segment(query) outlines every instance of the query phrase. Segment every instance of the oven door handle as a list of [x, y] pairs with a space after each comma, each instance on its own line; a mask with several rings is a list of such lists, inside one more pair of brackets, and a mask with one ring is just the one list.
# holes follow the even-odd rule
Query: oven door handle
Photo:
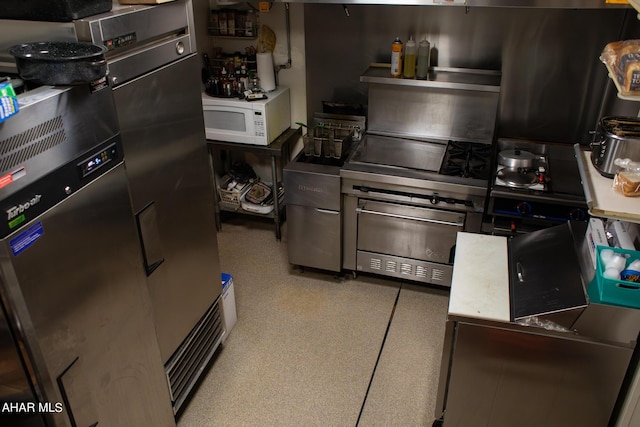
[[450, 226], [460, 227], [464, 227], [464, 222], [454, 222], [423, 218], [405, 215], [396, 214], [385, 212], [373, 211], [364, 209], [359, 207], [360, 208], [356, 208], [356, 213], [359, 214], [363, 213], [368, 214], [390, 217], [394, 218], [410, 220], [424, 222]]
[[339, 211], [329, 210], [328, 209], [316, 208], [316, 212], [321, 213], [328, 214], [339, 215], [340, 213]]

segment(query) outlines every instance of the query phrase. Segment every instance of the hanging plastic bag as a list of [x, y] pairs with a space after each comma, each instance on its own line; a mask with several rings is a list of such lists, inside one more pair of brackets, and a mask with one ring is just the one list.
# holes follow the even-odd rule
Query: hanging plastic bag
[[640, 162], [634, 162], [630, 159], [627, 158], [623, 159], [615, 159], [614, 164], [621, 167], [614, 177], [613, 186], [612, 188], [616, 191], [628, 197], [635, 197], [640, 196]]

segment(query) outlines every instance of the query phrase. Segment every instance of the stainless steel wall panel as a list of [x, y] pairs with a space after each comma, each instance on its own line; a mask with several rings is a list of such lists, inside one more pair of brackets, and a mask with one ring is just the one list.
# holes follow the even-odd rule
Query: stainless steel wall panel
[[[417, 41], [427, 36], [432, 46], [432, 66], [502, 70], [500, 103], [496, 136], [507, 136], [572, 143], [591, 141], [589, 131], [595, 129], [605, 95], [608, 108], [637, 110], [637, 105], [616, 99], [614, 94], [605, 93], [609, 84], [606, 67], [597, 59], [607, 42], [640, 36], [640, 24], [636, 18], [637, 13], [628, 7], [595, 10], [575, 9], [544, 9], [477, 7], [449, 7], [350, 5], [348, 18], [342, 8], [335, 5], [305, 4], [305, 51], [307, 75], [307, 111], [320, 111], [323, 101], [351, 102], [367, 105], [368, 84], [358, 81], [371, 62], [390, 63], [391, 42], [398, 35], [405, 43], [411, 33]], [[326, 32], [326, 24], [331, 23], [332, 32]]]
[[368, 121], [369, 131], [386, 132], [405, 137], [427, 137], [445, 140], [452, 139], [461, 141], [492, 142], [495, 120], [497, 112], [498, 94], [478, 91], [457, 91], [435, 88], [430, 89], [401, 86], [370, 84], [369, 93], [369, 112]]
[[319, 0], [276, 0], [276, 2], [307, 3], [321, 3], [347, 5], [407, 5], [430, 6], [455, 7], [504, 7], [527, 8], [547, 8], [594, 9], [617, 8], [623, 8], [628, 6], [621, 4], [611, 4], [607, 3], [602, 0], [466, 0], [462, 2], [454, 3], [441, 0]]

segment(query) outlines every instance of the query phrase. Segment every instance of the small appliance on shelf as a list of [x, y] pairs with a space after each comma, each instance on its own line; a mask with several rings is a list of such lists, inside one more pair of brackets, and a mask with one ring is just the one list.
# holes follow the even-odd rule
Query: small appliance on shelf
[[202, 92], [202, 100], [206, 138], [209, 140], [230, 142], [234, 143], [267, 146], [290, 127], [291, 118], [290, 89], [282, 86], [267, 94], [267, 98], [249, 102], [243, 99], [214, 97]]

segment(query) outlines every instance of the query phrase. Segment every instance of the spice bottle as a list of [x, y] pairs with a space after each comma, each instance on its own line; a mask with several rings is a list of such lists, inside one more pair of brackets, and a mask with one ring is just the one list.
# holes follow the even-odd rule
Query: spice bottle
[[404, 78], [414, 78], [416, 70], [416, 43], [410, 35], [410, 39], [407, 42], [405, 47], [404, 60], [404, 73], [403, 71]]
[[402, 63], [402, 51], [403, 45], [399, 37], [397, 37], [392, 44], [391, 63], [391, 77], [401, 77]]
[[254, 35], [255, 14], [254, 14], [253, 10], [248, 10], [247, 13], [245, 23], [245, 36], [248, 37], [253, 37]]
[[416, 78], [420, 79], [426, 79], [428, 73], [430, 58], [430, 43], [425, 39], [420, 42], [418, 49], [417, 70]]

